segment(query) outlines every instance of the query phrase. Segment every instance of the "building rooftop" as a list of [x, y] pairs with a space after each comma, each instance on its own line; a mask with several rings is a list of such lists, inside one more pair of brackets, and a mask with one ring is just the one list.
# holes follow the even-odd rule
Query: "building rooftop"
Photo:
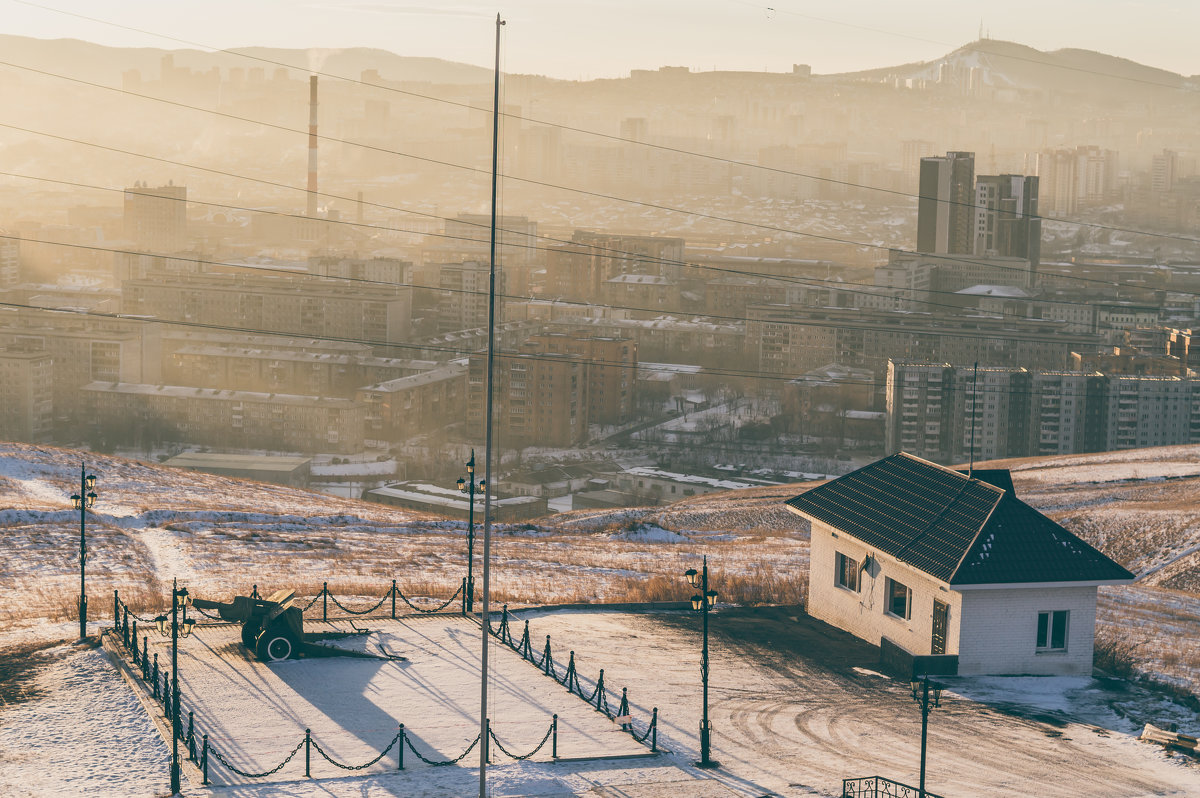
[[1015, 497], [1006, 482], [990, 471], [973, 477], [900, 452], [788, 500], [787, 507], [795, 513], [829, 525], [952, 586], [1060, 582], [1120, 583], [1134, 579], [1132, 574], [1081, 539]]
[[165, 462], [167, 466], [179, 468], [206, 469], [216, 468], [247, 471], [261, 471], [268, 472], [289, 471], [308, 466], [311, 462], [311, 458], [295, 456], [276, 456], [237, 454], [187, 452], [175, 456]]

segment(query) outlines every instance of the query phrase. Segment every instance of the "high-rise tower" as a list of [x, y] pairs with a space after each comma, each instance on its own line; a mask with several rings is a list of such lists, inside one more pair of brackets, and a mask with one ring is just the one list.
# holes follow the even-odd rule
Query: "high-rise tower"
[[1015, 257], [1030, 260], [1032, 270], [1036, 272], [1040, 257], [1041, 222], [1038, 212], [1039, 177], [1007, 174], [995, 176], [979, 176], [976, 183], [975, 204], [975, 237], [974, 254], [980, 256]]
[[919, 192], [917, 250], [924, 253], [973, 254], [974, 247], [974, 152], [949, 152], [943, 157], [927, 157], [921, 159]]

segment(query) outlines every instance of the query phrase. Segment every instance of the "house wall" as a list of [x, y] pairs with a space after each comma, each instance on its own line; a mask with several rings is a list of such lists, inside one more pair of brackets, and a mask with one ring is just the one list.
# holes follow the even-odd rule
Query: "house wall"
[[[963, 675], [988, 674], [1091, 675], [1092, 666], [1097, 587], [1082, 587], [975, 589], [955, 593], [960, 597], [962, 630], [959, 654], [959, 673]], [[1066, 652], [1036, 652], [1038, 612], [1069, 609]]]
[[[816, 520], [812, 522], [808, 609], [810, 615], [847, 631], [875, 645], [885, 636], [913, 654], [931, 654], [933, 602], [935, 598], [949, 605], [946, 654], [957, 654], [960, 650], [960, 612], [961, 594], [947, 589], [946, 585], [880, 552], [870, 549], [856, 540]], [[836, 552], [852, 557], [861, 564], [870, 553], [876, 565], [860, 573], [859, 591], [855, 593], [836, 585]], [[886, 603], [885, 582], [887, 578], [895, 579], [912, 589], [912, 607], [909, 619], [900, 619], [885, 612]]]

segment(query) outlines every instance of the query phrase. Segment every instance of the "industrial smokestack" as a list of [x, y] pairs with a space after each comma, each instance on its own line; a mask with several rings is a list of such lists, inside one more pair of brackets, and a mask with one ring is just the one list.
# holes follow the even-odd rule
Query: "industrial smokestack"
[[318, 167], [317, 140], [318, 109], [317, 90], [318, 76], [310, 75], [310, 111], [309, 134], [308, 168], [307, 205], [307, 215], [314, 218], [317, 213], [317, 171]]

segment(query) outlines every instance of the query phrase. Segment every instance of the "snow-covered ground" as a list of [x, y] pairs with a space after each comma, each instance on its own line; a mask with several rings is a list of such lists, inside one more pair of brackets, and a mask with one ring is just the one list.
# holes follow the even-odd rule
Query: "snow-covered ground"
[[[605, 666], [608, 686], [628, 686], [636, 718], [659, 706], [662, 744], [674, 753], [656, 759], [574, 763], [496, 761], [492, 783], [495, 795], [835, 795], [845, 776], [882, 775], [914, 784], [919, 724], [903, 686], [877, 674], [868, 659], [830, 657], [833, 638], [788, 650], [779, 640], [748, 643], [715, 625], [713, 668], [714, 755], [726, 765], [715, 774], [695, 770], [699, 692], [695, 619], [688, 616], [616, 614], [596, 611], [533, 614], [534, 640], [554, 635], [556, 659], [575, 648], [584, 677]], [[465, 524], [287, 488], [167, 469], [87, 454], [100, 499], [88, 518], [88, 589], [93, 635], [109, 620], [113, 588], [144, 614], [157, 611], [173, 577], [199, 595], [220, 598], [256, 585], [264, 592], [285, 586], [312, 597], [324, 583], [356, 607], [381, 596], [393, 580], [420, 603], [451, 595], [465, 571]], [[528, 524], [495, 525], [492, 577], [495, 601], [535, 603], [684, 599], [691, 593], [679, 574], [707, 554], [723, 599], [754, 584], [801, 585], [807, 574], [807, 533], [781, 505], [802, 488], [782, 486], [698, 497], [663, 508], [572, 512]], [[1141, 722], [1176, 723], [1196, 734], [1195, 712], [1136, 685], [1118, 696], [1110, 684], [958, 680], [946, 705], [931, 720], [931, 789], [944, 795], [1073, 795], [1084, 778], [1103, 796], [1200, 794], [1196, 768], [1130, 737]], [[1196, 693], [1200, 676], [1200, 509], [1199, 446], [1011, 463], [1018, 493], [1143, 576], [1138, 585], [1102, 591], [1099, 629], [1134, 642], [1140, 670]], [[436, 637], [415, 621], [377, 637], [410, 662], [363, 665], [347, 659], [265, 665], [246, 660], [235, 643], [213, 644], [213, 658], [184, 662], [184, 684], [208, 700], [231, 702], [197, 714], [235, 728], [241, 712], [281, 730], [270, 739], [281, 746], [304, 726], [351, 738], [336, 754], [358, 762], [372, 750], [366, 729], [402, 721], [442, 754], [450, 754], [478, 720], [471, 689], [456, 696], [442, 679], [459, 671], [467, 685], [478, 628], [444, 626]], [[0, 708], [0, 795], [152, 795], [165, 793], [165, 749], [147, 715], [99, 650], [59, 644], [37, 659], [27, 699]], [[74, 639], [72, 617], [78, 586], [78, 513], [69, 509], [69, 496], [78, 490], [79, 454], [47, 447], [0, 443], [0, 592], [0, 666], [12, 645]], [[212, 788], [213, 795], [472, 795], [478, 773], [465, 765], [345, 776], [314, 770], [318, 778], [288, 780], [285, 792], [255, 783]], [[556, 701], [582, 703], [514, 657], [495, 689], [545, 711]], [[584, 706], [579, 739], [611, 732], [611, 724]], [[257, 765], [275, 751], [246, 736], [245, 761]], [[526, 728], [498, 734], [518, 749], [536, 734], [532, 715]], [[235, 690], [257, 690], [258, 710], [236, 709]], [[337, 684], [339, 700], [323, 704], [319, 688]], [[419, 701], [410, 675], [438, 701]], [[341, 704], [360, 710], [344, 717]]]

